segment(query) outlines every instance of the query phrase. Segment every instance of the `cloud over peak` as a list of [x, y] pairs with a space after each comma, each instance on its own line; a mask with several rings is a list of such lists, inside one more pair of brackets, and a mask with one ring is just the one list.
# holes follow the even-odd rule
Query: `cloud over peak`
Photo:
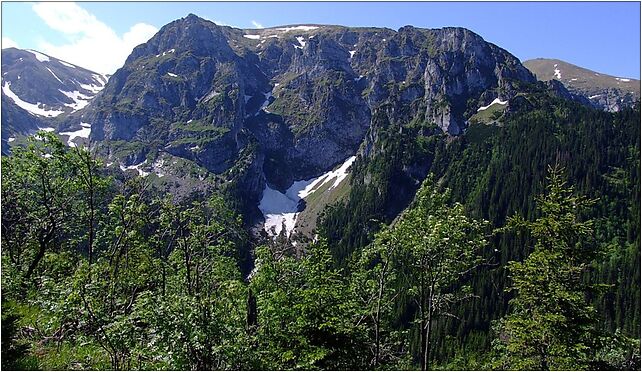
[[158, 31], [156, 27], [145, 23], [138, 23], [132, 26], [127, 32], [120, 36], [111, 28], [93, 15], [75, 3], [56, 2], [38, 3], [33, 5], [33, 10], [50, 28], [63, 34], [68, 42], [58, 46], [46, 41], [41, 41], [38, 46], [39, 50], [45, 53], [97, 72], [111, 74], [122, 65], [135, 46], [147, 41]]

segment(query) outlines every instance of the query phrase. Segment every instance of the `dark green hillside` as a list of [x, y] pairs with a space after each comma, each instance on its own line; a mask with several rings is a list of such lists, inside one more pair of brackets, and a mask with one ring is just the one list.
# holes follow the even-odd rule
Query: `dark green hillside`
[[[585, 217], [595, 218], [595, 243], [604, 249], [605, 254], [596, 260], [596, 269], [586, 277], [586, 281], [599, 281], [612, 285], [605, 293], [594, 298], [604, 328], [614, 333], [617, 329], [634, 338], [640, 331], [640, 234], [640, 115], [639, 106], [616, 114], [607, 113], [541, 94], [531, 94], [526, 97], [535, 110], [512, 112], [506, 116], [502, 126], [472, 125], [463, 136], [446, 142], [434, 136], [422, 136], [414, 125], [392, 125], [384, 119], [378, 133], [376, 147], [383, 150], [371, 159], [360, 159], [356, 164], [352, 190], [347, 203], [329, 208], [321, 224], [335, 250], [335, 257], [342, 263], [351, 254], [370, 242], [379, 226], [377, 221], [390, 222], [398, 211], [392, 208], [410, 200], [415, 186], [407, 169], [421, 169], [415, 164], [424, 164], [423, 172], [430, 171], [438, 176], [440, 186], [451, 188], [453, 200], [463, 202], [472, 216], [489, 220], [496, 227], [504, 226], [507, 217], [515, 213], [529, 219], [536, 218], [535, 196], [543, 192], [548, 164], [558, 164], [564, 168], [569, 184], [574, 185], [577, 192], [599, 200]], [[501, 290], [508, 285], [503, 265], [510, 260], [521, 260], [530, 253], [522, 239], [511, 234], [501, 234], [492, 239], [486, 253], [494, 256], [499, 266], [486, 268], [471, 278], [472, 289], [479, 297], [458, 311], [464, 321], [448, 321], [440, 326], [446, 327], [455, 339], [444, 343], [437, 354], [445, 360], [457, 353], [462, 340], [466, 350], [489, 347], [488, 331], [491, 322], [505, 312], [509, 297]]]

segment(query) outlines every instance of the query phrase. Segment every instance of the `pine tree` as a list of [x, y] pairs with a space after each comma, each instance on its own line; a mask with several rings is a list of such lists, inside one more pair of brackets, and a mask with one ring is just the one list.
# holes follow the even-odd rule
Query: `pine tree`
[[583, 283], [582, 277], [598, 253], [593, 237], [593, 220], [581, 221], [580, 214], [596, 202], [583, 196], [575, 196], [572, 187], [568, 187], [562, 178], [562, 170], [557, 167], [549, 169], [547, 193], [536, 201], [542, 216], [530, 223], [517, 216], [510, 219], [506, 229], [525, 229], [535, 240], [534, 250], [524, 262], [510, 262], [508, 268], [512, 282], [510, 290], [515, 291], [515, 296], [510, 302], [511, 312], [495, 326], [498, 337], [494, 342], [495, 368], [506, 369], [538, 370], [561, 369], [571, 370], [587, 368], [595, 349], [597, 313], [584, 297], [598, 286]]

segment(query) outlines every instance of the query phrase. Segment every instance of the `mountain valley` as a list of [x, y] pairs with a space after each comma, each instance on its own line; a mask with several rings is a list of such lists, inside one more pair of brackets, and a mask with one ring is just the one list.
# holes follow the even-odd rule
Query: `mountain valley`
[[[624, 349], [612, 352], [597, 343], [581, 357], [553, 359], [552, 369], [638, 368], [640, 322], [640, 80], [612, 77], [553, 59], [521, 60], [466, 28], [426, 29], [408, 26], [397, 29], [310, 24], [245, 29], [223, 26], [191, 14], [163, 26], [149, 41], [135, 47], [121, 68], [107, 76], [32, 50], [2, 49], [2, 138], [3, 186], [3, 259], [3, 290], [9, 285], [12, 309], [32, 328], [39, 299], [22, 306], [23, 298], [47, 287], [53, 295], [47, 331], [20, 331], [20, 337], [41, 353], [53, 356], [50, 341], [38, 343], [36, 333], [56, 332], [61, 343], [89, 354], [83, 363], [76, 354], [49, 360], [38, 368], [161, 369], [542, 369], [537, 356], [517, 357], [521, 349], [501, 349], [510, 329], [510, 315], [520, 306], [513, 274], [531, 269], [517, 266], [541, 251], [552, 254], [534, 267], [568, 267], [568, 284], [569, 320], [589, 316], [608, 342]], [[426, 303], [424, 276], [446, 273], [451, 276], [436, 283], [434, 302]], [[68, 308], [82, 315], [82, 322], [66, 318]], [[587, 289], [593, 282], [606, 284], [602, 292]], [[540, 222], [546, 224], [549, 237], [537, 230]], [[66, 342], [64, 334], [84, 335]]]

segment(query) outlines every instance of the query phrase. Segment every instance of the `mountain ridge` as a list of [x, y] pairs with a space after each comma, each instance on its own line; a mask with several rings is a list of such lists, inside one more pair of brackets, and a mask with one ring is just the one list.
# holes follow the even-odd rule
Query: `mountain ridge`
[[[351, 156], [374, 157], [379, 139], [372, 135], [374, 116], [381, 112], [391, 122], [415, 122], [422, 126], [421, 135], [460, 136], [469, 125], [468, 120], [482, 121], [492, 117], [488, 124], [498, 124], [494, 117], [513, 110], [512, 98], [537, 85], [536, 77], [506, 50], [461, 27], [428, 29], [405, 26], [398, 29], [328, 25], [296, 24], [257, 29], [243, 29], [223, 26], [191, 14], [166, 24], [148, 41], [136, 47], [86, 108], [65, 114], [54, 122], [59, 133], [68, 135], [69, 145], [90, 142], [112, 167], [148, 176], [166, 187], [185, 190], [197, 184], [243, 192], [243, 208], [249, 216], [260, 216], [257, 206], [267, 187], [283, 193], [296, 181], [312, 179], [331, 170]], [[408, 167], [408, 193], [425, 175], [425, 166], [417, 164]], [[568, 99], [577, 99], [561, 85], [549, 85], [549, 89]]]
[[630, 107], [636, 101], [640, 101], [640, 79], [618, 77], [595, 71], [557, 59], [543, 58], [537, 58], [525, 61], [523, 65], [533, 72], [539, 80], [546, 81], [555, 80], [559, 81], [572, 93], [586, 97], [594, 107], [610, 111], [618, 111], [626, 107]]

